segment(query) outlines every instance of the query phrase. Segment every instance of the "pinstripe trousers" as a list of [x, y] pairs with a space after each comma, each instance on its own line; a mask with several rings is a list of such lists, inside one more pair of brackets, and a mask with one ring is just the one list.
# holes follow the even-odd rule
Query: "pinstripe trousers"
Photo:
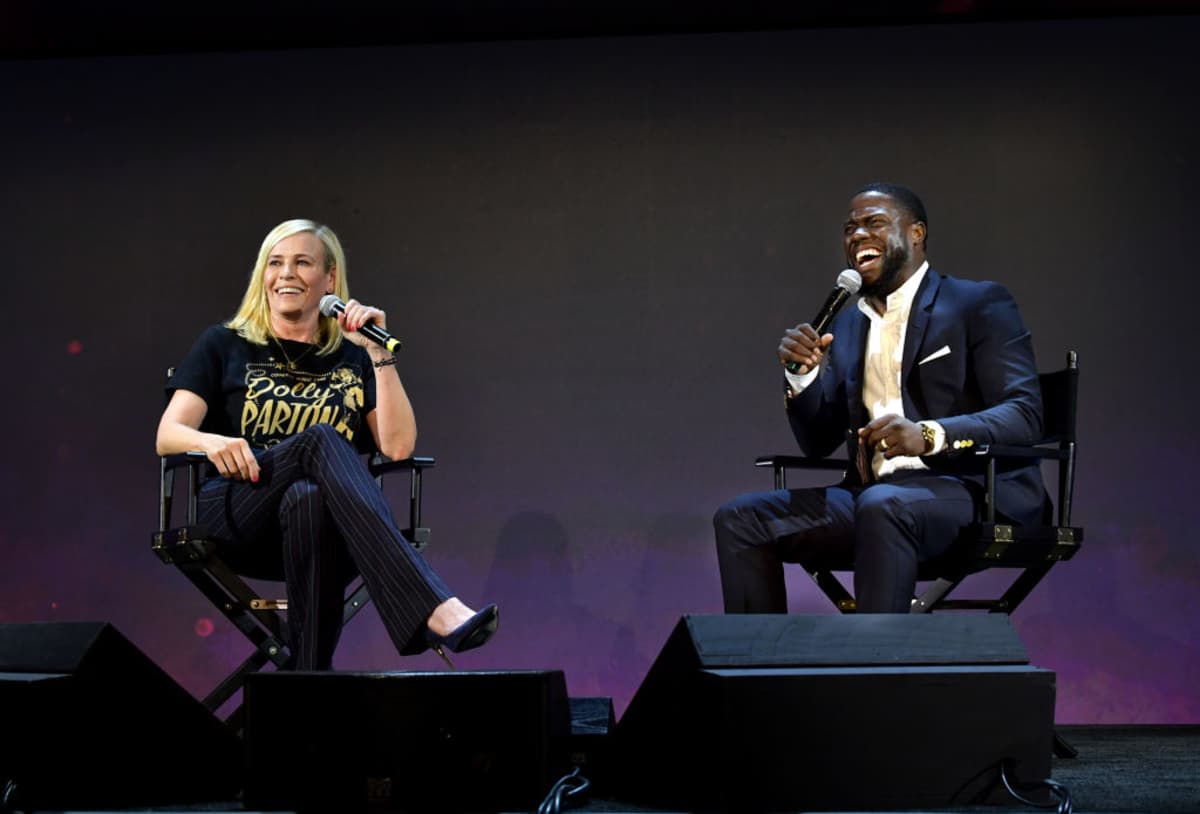
[[402, 655], [425, 651], [426, 621], [437, 606], [453, 595], [442, 580], [404, 538], [383, 495], [358, 452], [328, 424], [317, 424], [269, 449], [255, 452], [262, 471], [256, 483], [214, 477], [207, 479], [200, 494], [199, 519], [235, 560], [281, 561], [288, 602], [288, 627], [297, 670], [329, 669], [340, 632], [344, 588], [355, 572], [361, 574], [389, 637]]

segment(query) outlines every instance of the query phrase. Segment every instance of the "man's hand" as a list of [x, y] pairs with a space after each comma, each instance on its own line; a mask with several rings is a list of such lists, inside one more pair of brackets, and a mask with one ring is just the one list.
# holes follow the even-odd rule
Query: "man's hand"
[[899, 456], [920, 456], [925, 454], [926, 444], [920, 426], [916, 423], [896, 414], [888, 414], [873, 420], [858, 431], [860, 441], [870, 447], [878, 447], [887, 460]]
[[782, 364], [794, 363], [799, 366], [798, 373], [802, 375], [814, 370], [821, 362], [826, 351], [833, 341], [833, 335], [828, 333], [820, 337], [809, 323], [803, 323], [786, 331], [779, 345], [778, 354]]

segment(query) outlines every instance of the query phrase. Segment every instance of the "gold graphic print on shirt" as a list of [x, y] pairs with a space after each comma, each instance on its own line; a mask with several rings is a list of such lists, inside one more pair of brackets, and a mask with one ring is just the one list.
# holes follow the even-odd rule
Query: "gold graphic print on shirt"
[[351, 443], [360, 425], [364, 396], [361, 374], [351, 367], [343, 366], [322, 374], [288, 369], [282, 363], [247, 363], [245, 396], [241, 419], [241, 433], [254, 447], [269, 447], [318, 423], [328, 423]]

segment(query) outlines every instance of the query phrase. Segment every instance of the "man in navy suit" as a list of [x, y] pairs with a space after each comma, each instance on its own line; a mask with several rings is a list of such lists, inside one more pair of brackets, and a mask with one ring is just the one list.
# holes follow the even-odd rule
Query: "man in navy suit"
[[[804, 454], [823, 458], [845, 442], [852, 464], [842, 482], [834, 486], [746, 494], [722, 506], [713, 518], [726, 613], [784, 613], [787, 609], [782, 562], [801, 562], [812, 567], [852, 561], [858, 612], [909, 612], [920, 563], [950, 551], [963, 530], [979, 518], [982, 507], [981, 474], [970, 453], [979, 445], [1032, 443], [1042, 434], [1042, 407], [1031, 337], [1009, 292], [1001, 285], [938, 275], [926, 261], [927, 216], [922, 202], [910, 189], [879, 182], [865, 186], [852, 198], [843, 230], [847, 262], [863, 277], [858, 308], [844, 308], [821, 337], [807, 322], [786, 331], [777, 350], [780, 361], [798, 372], [786, 372], [786, 415]], [[1014, 523], [1042, 522], [1050, 505], [1036, 463], [1002, 470], [997, 478], [997, 509]]]

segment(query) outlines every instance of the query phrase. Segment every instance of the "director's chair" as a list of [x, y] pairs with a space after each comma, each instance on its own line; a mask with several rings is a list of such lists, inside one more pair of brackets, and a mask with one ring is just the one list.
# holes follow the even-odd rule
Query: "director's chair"
[[[1069, 350], [1064, 368], [1038, 375], [1043, 401], [1043, 437], [1030, 446], [994, 446], [977, 448], [973, 453], [984, 475], [984, 514], [982, 520], [970, 529], [966, 539], [955, 545], [947, 555], [919, 565], [918, 581], [930, 584], [912, 600], [911, 612], [920, 613], [944, 609], [972, 609], [1011, 614], [1056, 564], [1076, 556], [1083, 539], [1083, 529], [1070, 523], [1076, 464], [1076, 428], [1078, 377], [1077, 353]], [[1044, 525], [1017, 525], [1003, 519], [1003, 507], [997, 505], [995, 489], [996, 471], [998, 463], [1031, 460], [1054, 462], [1057, 470], [1057, 493], [1054, 497], [1051, 522]], [[818, 567], [801, 564], [839, 612], [855, 613], [856, 600], [834, 572], [853, 572], [852, 553], [847, 559]], [[786, 472], [791, 469], [844, 471], [851, 464], [844, 460], [785, 455], [757, 457], [754, 465], [773, 469], [775, 489], [786, 489]], [[1001, 595], [966, 599], [949, 596], [973, 573], [1002, 568], [1018, 572]]]
[[[290, 652], [285, 599], [260, 596], [246, 580], [283, 581], [282, 562], [235, 560], [218, 555], [218, 544], [198, 522], [198, 495], [209, 463], [203, 452], [189, 452], [160, 458], [159, 526], [152, 536], [152, 550], [165, 563], [175, 565], [252, 644], [255, 649], [202, 700], [205, 707], [215, 713], [242, 688], [246, 676], [272, 662], [276, 669], [287, 670], [294, 665], [294, 655]], [[384, 474], [406, 470], [410, 475], [408, 502], [409, 528], [403, 529], [404, 537], [420, 552], [430, 541], [430, 529], [421, 525], [422, 482], [424, 471], [436, 464], [432, 457], [414, 457], [394, 461], [376, 453], [367, 465], [382, 490]], [[348, 583], [343, 606], [343, 627], [371, 600], [361, 577], [354, 576]], [[186, 477], [186, 500], [181, 511], [175, 500], [176, 476], [182, 471]], [[239, 703], [225, 719], [237, 732], [241, 730], [243, 709]], [[172, 526], [181, 512], [181, 523]]]

